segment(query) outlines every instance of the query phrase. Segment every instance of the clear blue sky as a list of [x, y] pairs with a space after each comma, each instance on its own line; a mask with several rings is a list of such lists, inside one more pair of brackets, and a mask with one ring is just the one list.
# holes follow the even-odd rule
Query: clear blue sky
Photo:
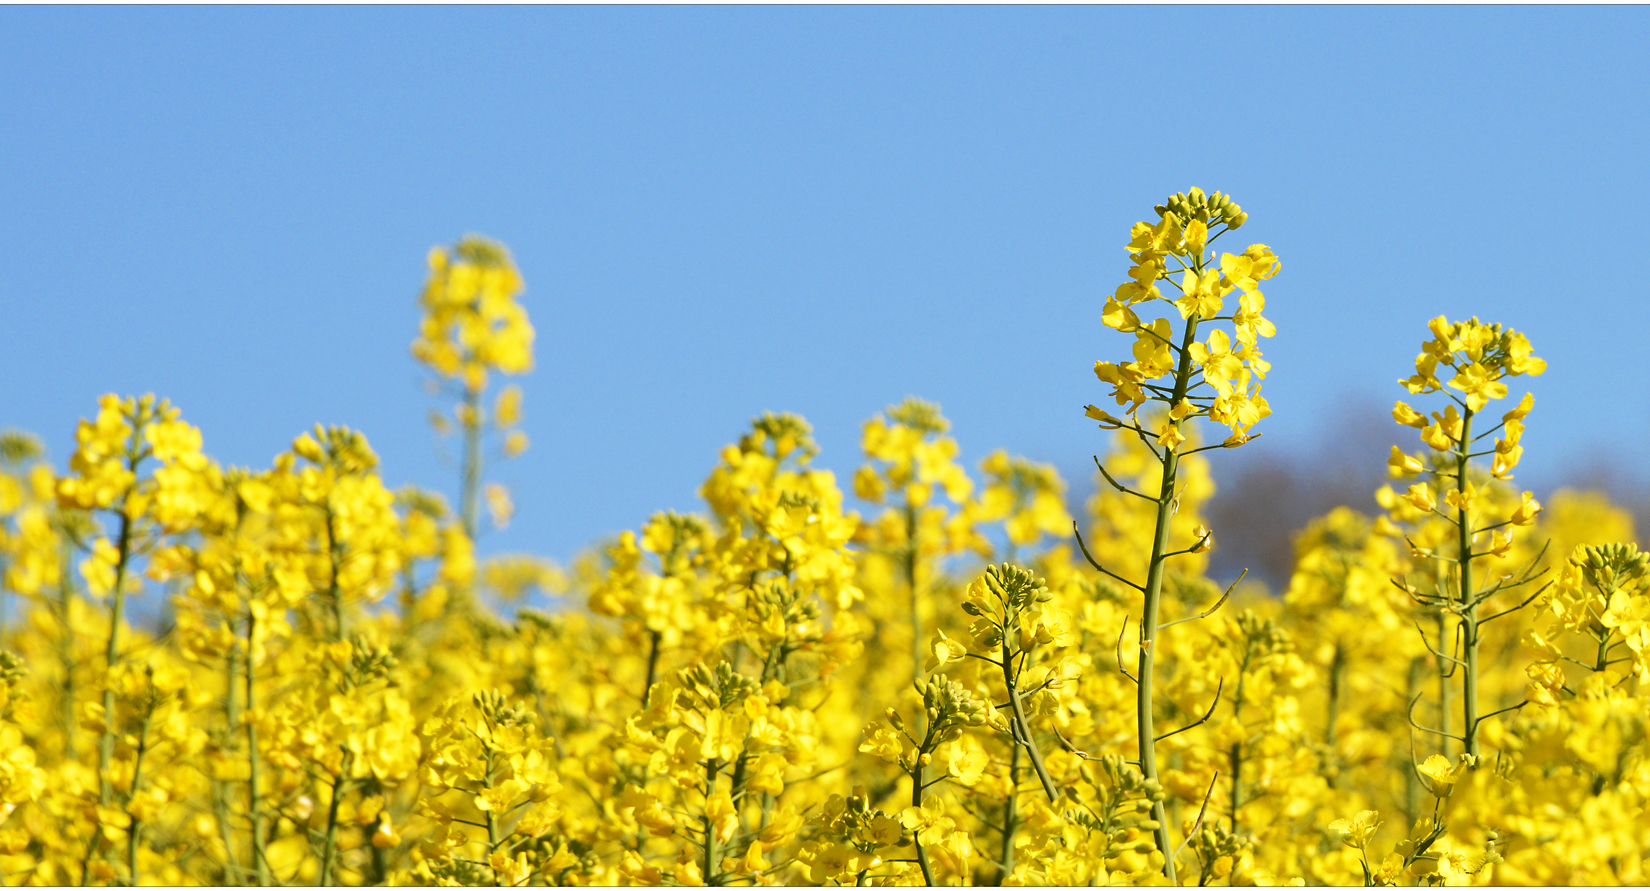
[[60, 464], [100, 392], [156, 392], [175, 400], [221, 462], [261, 466], [316, 420], [361, 428], [382, 455], [387, 482], [454, 488], [426, 425], [420, 371], [408, 354], [426, 250], [473, 230], [506, 241], [526, 275], [539, 366], [523, 382], [532, 450], [494, 475], [515, 488], [518, 520], [482, 546], [561, 557], [664, 508], [687, 509], [716, 452], [763, 409], [799, 411], [816, 425], [826, 465], [847, 484], [862, 420], [909, 393], [941, 402], [971, 463], [999, 445], [1081, 475], [1100, 438], [1080, 407], [1103, 396], [1091, 363], [1126, 352], [1128, 340], [1099, 325], [1101, 300], [1125, 275], [1125, 231], [1168, 194], [1194, 185], [1231, 192], [1252, 215], [1240, 237], [1273, 245], [1284, 264], [1271, 286], [1267, 437], [1251, 447], [1284, 455], [1318, 447], [1325, 420], [1351, 392], [1392, 401], [1433, 315], [1480, 315], [1525, 330], [1552, 370], [1537, 381], [1522, 481], [1537, 482], [1607, 446], [1641, 467], [1650, 457], [1650, 363], [1646, 363], [1645, 184], [1650, 9], [1416, 7], [1341, 8], [426, 8], [0, 8], [0, 234], [9, 255], [0, 293], [0, 425], [42, 433]]

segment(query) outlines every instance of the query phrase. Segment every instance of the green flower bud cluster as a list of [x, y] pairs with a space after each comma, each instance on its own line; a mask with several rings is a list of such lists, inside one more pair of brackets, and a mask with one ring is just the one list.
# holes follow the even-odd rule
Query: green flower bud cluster
[[1224, 222], [1230, 230], [1240, 228], [1247, 219], [1247, 215], [1229, 196], [1217, 191], [1207, 196], [1200, 188], [1194, 187], [1185, 192], [1178, 193], [1170, 197], [1165, 204], [1158, 205], [1154, 208], [1161, 217], [1172, 212], [1178, 220], [1185, 221], [1198, 220], [1209, 226]]
[[529, 724], [533, 718], [532, 713], [525, 708], [519, 706], [513, 707], [509, 705], [503, 693], [496, 689], [492, 689], [475, 693], [472, 699], [474, 704], [490, 724], [505, 727]]
[[671, 544], [659, 557], [662, 570], [668, 574], [683, 574], [703, 558], [692, 544], [701, 540], [707, 532], [704, 522], [699, 517], [669, 512], [663, 516], [671, 532]]
[[1650, 561], [1650, 554], [1640, 552], [1634, 543], [1613, 543], [1601, 545], [1583, 547], [1580, 555], [1571, 558], [1571, 562], [1582, 570], [1584, 580], [1602, 592], [1611, 592], [1628, 588], [1646, 577], [1646, 564]]
[[1083, 779], [1099, 791], [1099, 800], [1065, 812], [1065, 819], [1090, 831], [1102, 834], [1107, 841], [1106, 860], [1129, 852], [1148, 853], [1155, 849], [1155, 840], [1151, 834], [1160, 827], [1152, 813], [1155, 803], [1166, 799], [1166, 793], [1157, 781], [1149, 780], [1115, 753], [1109, 753], [1097, 760], [1107, 776], [1103, 782], [1088, 763], [1080, 768]]
[[1485, 832], [1485, 853], [1483, 859], [1475, 873], [1492, 864], [1504, 862], [1505, 858], [1499, 849], [1502, 843], [1500, 834], [1496, 829], [1490, 828]]
[[1045, 603], [1053, 600], [1053, 595], [1046, 586], [1045, 580], [1020, 567], [1005, 563], [1000, 565], [990, 565], [986, 567], [984, 578], [987, 588], [1013, 613], [1017, 613], [1035, 603]]
[[759, 585], [751, 590], [750, 598], [753, 603], [781, 607], [786, 607], [796, 599], [796, 593], [785, 584], [787, 580], [783, 578], [777, 578]]
[[735, 672], [729, 663], [721, 662], [713, 669], [701, 663], [678, 671], [677, 676], [683, 691], [706, 709], [720, 709], [744, 700], [759, 691], [759, 685], [756, 680]]
[[1108, 847], [1103, 856], [1109, 860], [1130, 852], [1141, 854], [1147, 854], [1157, 849], [1155, 839], [1150, 833], [1158, 827], [1158, 822], [1150, 817], [1152, 803], [1143, 799], [1126, 802], [1107, 833]]
[[1293, 644], [1288, 635], [1273, 619], [1260, 617], [1251, 610], [1246, 610], [1238, 616], [1236, 622], [1240, 633], [1245, 640], [1247, 650], [1251, 658], [1262, 658], [1276, 654], [1293, 650]]
[[821, 810], [819, 823], [829, 837], [839, 840], [863, 852], [871, 852], [877, 848], [897, 841], [904, 835], [896, 819], [882, 810], [871, 807], [870, 796], [865, 787], [856, 785], [849, 796], [831, 795]]
[[919, 686], [934, 738], [940, 742], [955, 740], [961, 736], [965, 726], [981, 726], [987, 722], [989, 705], [960, 683], [951, 681], [944, 674], [936, 675], [925, 684]]
[[501, 245], [483, 238], [473, 237], [466, 237], [457, 244], [456, 253], [463, 260], [482, 268], [494, 268], [509, 265], [509, 255], [506, 249]]
[[0, 463], [17, 465], [44, 457], [44, 448], [39, 438], [29, 433], [17, 431], [6, 431], [0, 434]]
[[815, 513], [820, 512], [821, 505], [818, 499], [812, 496], [788, 491], [782, 493], [777, 501], [777, 506], [781, 508], [798, 507], [803, 507]]
[[1206, 879], [1214, 877], [1216, 862], [1223, 858], [1229, 858], [1228, 864], [1235, 863], [1241, 853], [1251, 845], [1252, 841], [1248, 836], [1235, 833], [1229, 828], [1217, 822], [1205, 823], [1204, 828], [1188, 840], [1188, 846], [1196, 857], [1205, 880], [1199, 884], [1207, 884]]
[[491, 867], [469, 859], [433, 859], [429, 861], [430, 874], [442, 885], [481, 886], [497, 883]]
[[340, 425], [325, 426], [317, 424], [312, 433], [324, 452], [326, 461], [316, 463], [326, 463], [345, 473], [364, 473], [378, 467], [379, 459], [370, 447], [365, 436], [359, 431]]
[[7, 687], [13, 686], [29, 674], [24, 657], [10, 650], [0, 650], [0, 683], [4, 683]]
[[356, 634], [351, 637], [352, 652], [350, 666], [350, 681], [356, 686], [384, 677], [399, 664], [398, 660], [387, 648], [375, 646], [362, 635]]
[[520, 607], [517, 612], [517, 625], [518, 629], [532, 628], [536, 631], [558, 632], [560, 629], [550, 615], [540, 610], [529, 607]]
[[[1099, 759], [1109, 781], [1109, 786], [1118, 798], [1141, 798], [1153, 802], [1166, 800], [1167, 795], [1158, 781], [1147, 778], [1134, 766], [1115, 753], [1108, 753]], [[1092, 783], [1093, 777], [1084, 777]]]
[[792, 587], [788, 578], [780, 577], [754, 588], [751, 593], [751, 604], [758, 620], [765, 620], [777, 611], [787, 627], [787, 634], [793, 640], [805, 643], [816, 642], [823, 638], [825, 631], [820, 620], [823, 614], [822, 604], [816, 599], [804, 597]]
[[908, 398], [899, 405], [892, 407], [887, 412], [889, 420], [894, 423], [915, 429], [923, 433], [945, 433], [949, 428], [949, 421], [943, 417], [937, 404], [914, 398]]
[[409, 512], [422, 513], [435, 520], [445, 519], [450, 513], [446, 502], [440, 495], [408, 484], [395, 492], [395, 505]]
[[[811, 436], [811, 425], [801, 418], [790, 414], [776, 414], [769, 412], [754, 421], [752, 432], [743, 435], [739, 442], [740, 451], [748, 453], [759, 452], [783, 459], [799, 451], [797, 458], [799, 462], [805, 463], [819, 452]], [[765, 449], [765, 445], [770, 441], [774, 444], [771, 452]]]
[[[1145, 799], [1120, 799], [1113, 808], [1099, 818], [1083, 810], [1068, 810], [1064, 815], [1065, 819], [1092, 832], [1101, 832], [1105, 834], [1110, 845], [1105, 855], [1109, 860], [1131, 849], [1126, 844], [1131, 830], [1150, 832], [1156, 829], [1159, 823], [1151, 817], [1153, 802]], [[1147, 838], [1145, 847], [1132, 848], [1141, 853], [1146, 853], [1155, 848], [1155, 842]]]

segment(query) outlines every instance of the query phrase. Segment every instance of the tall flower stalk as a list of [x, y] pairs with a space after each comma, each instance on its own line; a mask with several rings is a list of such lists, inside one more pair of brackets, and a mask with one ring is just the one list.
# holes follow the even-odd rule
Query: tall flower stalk
[[[1122, 419], [1090, 404], [1085, 413], [1106, 429], [1128, 429], [1138, 435], [1161, 467], [1156, 493], [1140, 492], [1120, 484], [1101, 466], [1101, 472], [1112, 487], [1155, 504], [1154, 532], [1145, 583], [1130, 580], [1103, 567], [1082, 547], [1094, 568], [1142, 593], [1143, 600], [1136, 674], [1138, 765], [1147, 781], [1159, 780], [1154, 743], [1181, 730], [1159, 735], [1154, 723], [1155, 652], [1160, 630], [1185, 619], [1162, 623], [1159, 608], [1168, 558], [1209, 549], [1213, 539], [1206, 528], [1192, 542], [1171, 542], [1170, 526], [1179, 501], [1177, 476], [1182, 456], [1206, 449], [1238, 447], [1252, 439], [1248, 429], [1271, 412], [1258, 390], [1269, 368], [1257, 347], [1258, 338], [1273, 336], [1276, 328], [1261, 315], [1265, 301], [1258, 284], [1276, 274], [1279, 263], [1267, 245], [1252, 245], [1241, 254], [1222, 253], [1217, 262], [1209, 246], [1222, 235], [1243, 225], [1248, 216], [1227, 196], [1194, 188], [1157, 206], [1158, 223], [1135, 223], [1127, 249], [1131, 256], [1130, 278], [1106, 302], [1101, 318], [1106, 327], [1135, 336], [1132, 362], [1097, 362], [1093, 370], [1127, 414]], [[1186, 449], [1186, 423], [1201, 416], [1231, 428], [1231, 435], [1217, 445]], [[1155, 838], [1166, 878], [1175, 882], [1175, 864], [1164, 806], [1154, 802]], [[1179, 332], [1168, 317], [1144, 323], [1136, 309], [1157, 301], [1174, 305], [1183, 321]], [[1138, 411], [1148, 403], [1161, 403], [1167, 411], [1142, 422]], [[1179, 293], [1174, 299], [1164, 295], [1157, 284], [1160, 280]], [[1228, 311], [1225, 299], [1235, 295], [1237, 306]], [[1212, 323], [1232, 322], [1232, 334]]]
[[[1535, 404], [1530, 393], [1502, 416], [1501, 423], [1474, 436], [1473, 423], [1492, 401], [1507, 397], [1506, 377], [1542, 374], [1546, 361], [1534, 356], [1528, 339], [1521, 333], [1476, 319], [1451, 324], [1441, 315], [1428, 324], [1433, 335], [1416, 359], [1416, 374], [1400, 382], [1412, 393], [1443, 393], [1453, 403], [1427, 417], [1401, 401], [1394, 404], [1394, 421], [1420, 430], [1420, 440], [1432, 450], [1428, 461], [1393, 448], [1389, 465], [1397, 475], [1425, 474], [1436, 480], [1437, 492], [1426, 480], [1411, 486], [1403, 498], [1419, 515], [1440, 517], [1409, 542], [1417, 558], [1439, 561], [1454, 570], [1439, 574], [1431, 593], [1401, 583], [1424, 608], [1456, 618], [1453, 642], [1445, 640], [1442, 620], [1436, 648], [1428, 643], [1445, 676], [1460, 672], [1460, 733], [1452, 732], [1447, 720], [1441, 728], [1420, 728], [1459, 742], [1465, 754], [1474, 760], [1481, 755], [1480, 726], [1485, 719], [1523, 706], [1523, 702], [1486, 714], [1481, 712], [1479, 659], [1483, 625], [1518, 610], [1535, 598], [1486, 616], [1479, 609], [1490, 599], [1535, 581], [1534, 560], [1520, 572], [1508, 572], [1482, 586], [1475, 566], [1507, 557], [1513, 542], [1511, 527], [1532, 525], [1542, 506], [1526, 491], [1515, 504], [1501, 504], [1492, 481], [1510, 480], [1523, 452], [1520, 442], [1524, 419]], [[1472, 458], [1493, 456], [1488, 475], [1471, 463]], [[1492, 448], [1472, 451], [1478, 441], [1500, 432]], [[1455, 368], [1447, 387], [1438, 377], [1439, 365]]]
[[[462, 433], [459, 505], [459, 520], [466, 535], [473, 540], [480, 531], [480, 504], [486, 500], [495, 527], [503, 527], [510, 515], [508, 492], [499, 485], [483, 486], [483, 447], [489, 421], [504, 438], [499, 450], [504, 458], [516, 457], [528, 447], [527, 435], [516, 428], [521, 418], [521, 389], [511, 384], [498, 392], [490, 417], [484, 403], [491, 371], [513, 376], [531, 371], [534, 330], [518, 298], [525, 285], [508, 251], [502, 245], [472, 234], [460, 240], [451, 250], [436, 247], [429, 256], [430, 275], [420, 299], [425, 312], [412, 354], [448, 382], [444, 387], [458, 399], [454, 411]], [[431, 420], [440, 434], [451, 430], [445, 417], [436, 412]]]

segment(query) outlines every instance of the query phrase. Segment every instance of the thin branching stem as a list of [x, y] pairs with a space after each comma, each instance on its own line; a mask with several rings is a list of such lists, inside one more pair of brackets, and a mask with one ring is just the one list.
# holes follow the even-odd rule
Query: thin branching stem
[[1081, 551], [1090, 564], [1098, 571], [1118, 581], [1144, 593], [1146, 589], [1139, 584], [1115, 574], [1101, 566], [1092, 556], [1084, 543], [1077, 523], [1073, 521], [1073, 527], [1075, 536]]
[[1215, 603], [1203, 612], [1162, 624], [1159, 628], [1167, 628], [1185, 622], [1206, 618], [1214, 614], [1229, 598], [1235, 588], [1247, 574], [1247, 567], [1240, 572], [1240, 576], [1229, 586]]

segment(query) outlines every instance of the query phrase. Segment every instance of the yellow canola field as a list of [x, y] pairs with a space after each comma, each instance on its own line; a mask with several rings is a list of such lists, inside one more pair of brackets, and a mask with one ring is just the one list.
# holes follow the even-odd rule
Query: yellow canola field
[[[1229, 196], [1189, 189], [1130, 230], [1128, 279], [1107, 298], [1091, 421], [1104, 429], [1096, 492], [1076, 524], [1054, 469], [997, 450], [970, 471], [938, 407], [912, 398], [865, 422], [862, 464], [843, 480], [818, 466], [809, 424], [794, 415], [764, 415], [708, 462], [700, 514], [660, 513], [565, 570], [533, 556], [476, 557], [472, 541], [513, 513], [509, 491], [486, 481], [486, 457], [522, 454], [522, 390], [494, 379], [530, 371], [534, 336], [511, 255], [479, 237], [432, 252], [415, 352], [453, 405], [432, 420], [462, 444], [457, 509], [429, 491], [387, 489], [364, 435], [317, 426], [263, 469], [223, 468], [204, 454], [202, 434], [163, 398], [106, 396], [79, 426], [67, 473], [56, 473], [30, 435], [0, 437], [0, 577], [7, 605], [0, 655], [0, 874], [8, 884], [930, 885], [1643, 884], [1650, 845], [1650, 579], [1628, 515], [1598, 495], [1559, 491], [1544, 504], [1511, 484], [1534, 398], [1511, 399], [1507, 383], [1545, 370], [1525, 336], [1496, 323], [1434, 319], [1393, 418], [1420, 435], [1393, 448], [1378, 517], [1340, 506], [1297, 533], [1295, 569], [1284, 591], [1208, 579], [1210, 460], [1253, 439], [1266, 415], [1264, 286], [1282, 267], [1267, 245], [1214, 244], [1248, 220]], [[531, 590], [563, 593], [567, 607], [551, 614], [518, 605]], [[159, 624], [131, 622], [138, 599], [161, 612]]]

